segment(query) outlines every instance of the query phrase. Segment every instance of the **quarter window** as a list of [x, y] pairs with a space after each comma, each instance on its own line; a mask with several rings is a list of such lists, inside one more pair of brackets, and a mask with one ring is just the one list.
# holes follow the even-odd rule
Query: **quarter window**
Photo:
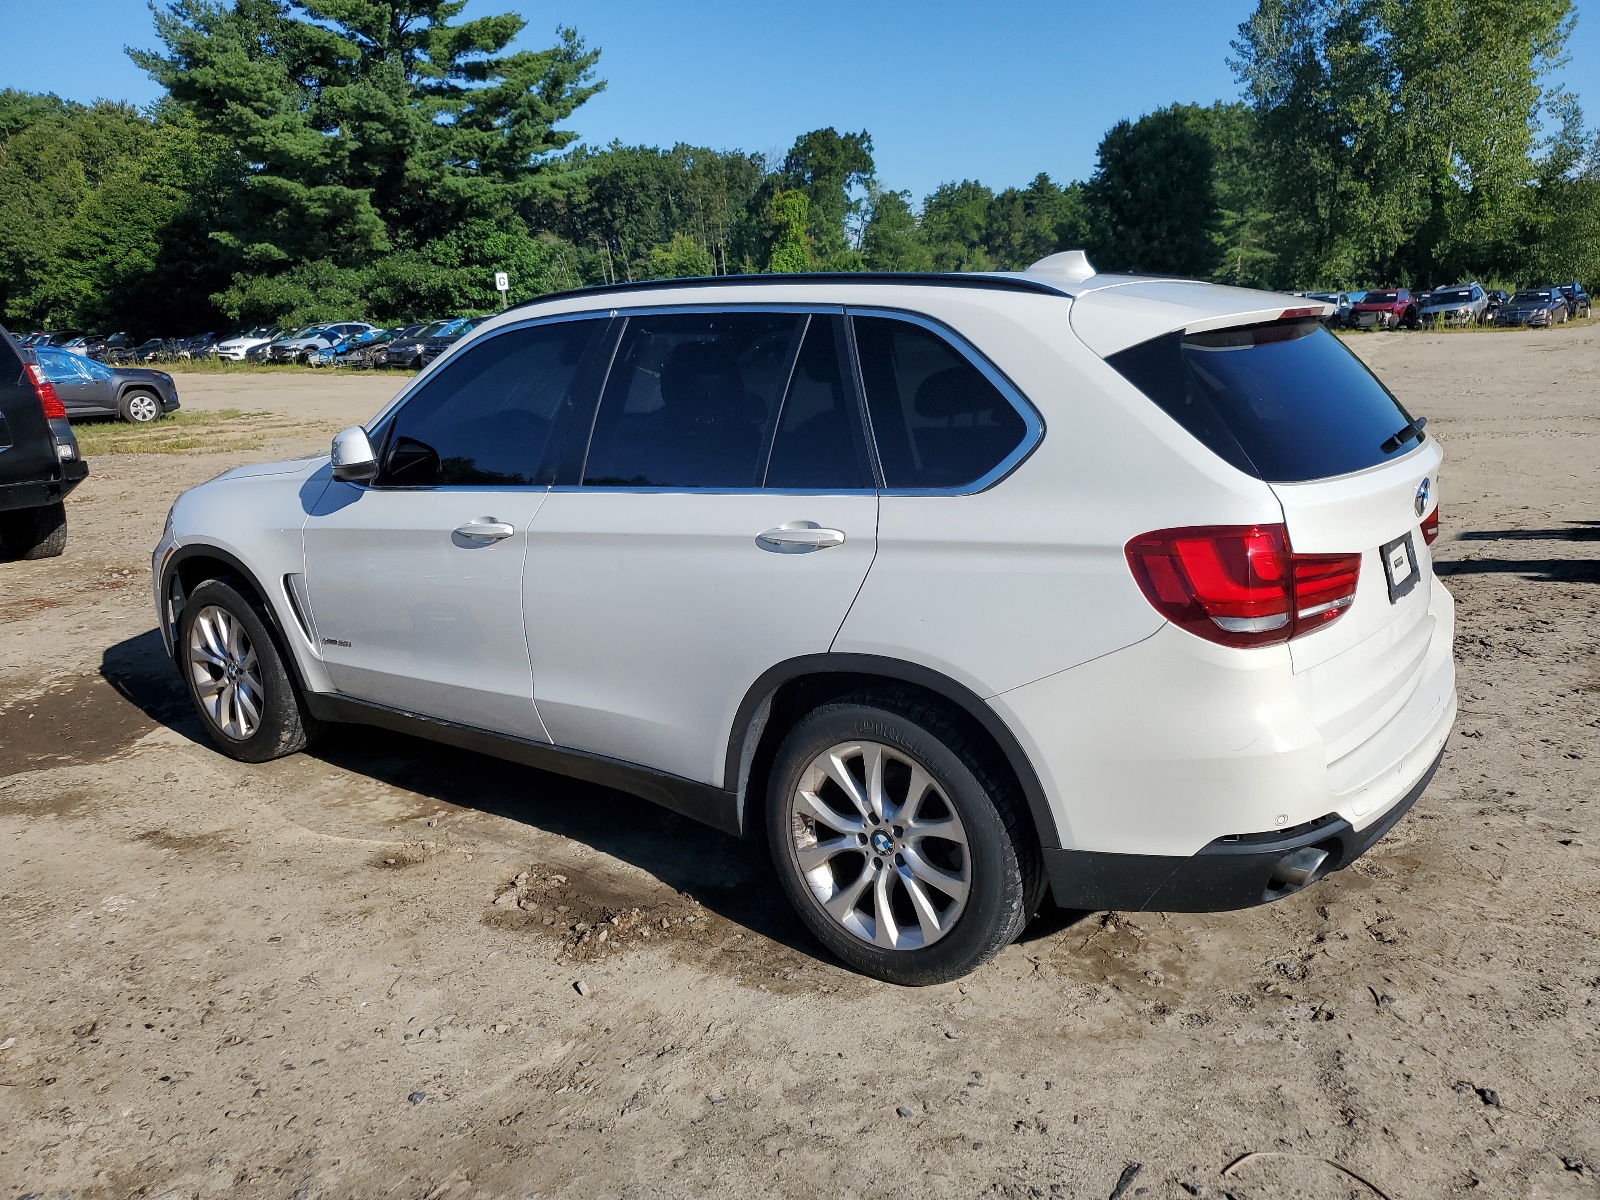
[[942, 489], [971, 485], [998, 467], [1024, 441], [1028, 426], [1019, 412], [975, 364], [942, 336], [918, 324], [896, 318], [856, 316], [853, 320], [866, 397], [887, 489]]
[[585, 353], [608, 322], [604, 319], [584, 319], [529, 326], [494, 335], [446, 363], [401, 407], [391, 425], [380, 486], [528, 486], [550, 482], [544, 465], [551, 443], [570, 407], [574, 383]]
[[772, 423], [777, 413], [795, 343], [805, 327], [806, 317], [791, 313], [737, 312], [729, 313], [649, 314], [629, 318], [597, 412], [584, 474], [585, 486], [702, 489], [746, 489], [760, 487]]

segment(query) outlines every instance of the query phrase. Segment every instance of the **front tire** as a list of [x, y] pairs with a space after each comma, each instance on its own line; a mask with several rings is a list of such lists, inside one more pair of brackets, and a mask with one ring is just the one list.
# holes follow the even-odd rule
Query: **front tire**
[[162, 415], [162, 406], [160, 400], [154, 393], [140, 389], [126, 391], [119, 401], [119, 414], [122, 420], [130, 424], [138, 425], [152, 423]]
[[177, 624], [175, 643], [178, 661], [190, 698], [215, 746], [239, 761], [258, 763], [296, 753], [311, 744], [321, 732], [322, 724], [310, 715], [258, 604], [227, 581], [209, 578], [195, 587], [187, 597]]
[[916, 986], [949, 982], [989, 961], [1018, 936], [1044, 895], [1039, 852], [1015, 787], [956, 721], [911, 692], [853, 696], [822, 706], [800, 721], [784, 740], [769, 777], [767, 820], [769, 842], [782, 887], [806, 924], [825, 946], [854, 969], [887, 982]]
[[58, 502], [0, 513], [0, 543], [11, 557], [23, 560], [38, 560], [63, 555], [68, 535], [64, 502]]

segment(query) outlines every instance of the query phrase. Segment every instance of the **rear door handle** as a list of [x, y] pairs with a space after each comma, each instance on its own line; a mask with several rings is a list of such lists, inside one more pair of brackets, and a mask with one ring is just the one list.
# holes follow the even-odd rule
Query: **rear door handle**
[[756, 542], [760, 548], [777, 553], [807, 553], [843, 544], [846, 539], [845, 534], [840, 530], [822, 527], [811, 521], [793, 521], [757, 534]]
[[455, 538], [466, 540], [472, 544], [487, 544], [513, 536], [516, 531], [511, 524], [501, 522], [490, 515], [473, 519], [457, 527], [453, 532]]

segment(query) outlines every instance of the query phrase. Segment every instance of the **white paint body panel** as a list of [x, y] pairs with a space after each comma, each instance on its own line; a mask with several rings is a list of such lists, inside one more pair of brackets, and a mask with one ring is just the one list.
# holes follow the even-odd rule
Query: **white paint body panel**
[[[511, 488], [370, 489], [332, 481], [305, 523], [305, 568], [315, 627], [328, 675], [337, 690], [357, 698], [520, 737], [548, 740], [534, 706], [532, 674], [522, 630], [522, 576], [529, 524], [546, 494], [543, 489]], [[453, 536], [454, 529], [479, 517], [492, 517], [516, 528], [515, 535], [489, 544]]]
[[[538, 707], [556, 744], [635, 762], [691, 780], [721, 785], [731, 723], [747, 690], [766, 669], [789, 658], [826, 652], [868, 571], [874, 552], [877, 500], [874, 494], [684, 493], [575, 489], [553, 491], [533, 523], [526, 576], [526, 609]], [[845, 533], [843, 544], [807, 553], [774, 553], [757, 546], [757, 534], [791, 521], [808, 521]]]

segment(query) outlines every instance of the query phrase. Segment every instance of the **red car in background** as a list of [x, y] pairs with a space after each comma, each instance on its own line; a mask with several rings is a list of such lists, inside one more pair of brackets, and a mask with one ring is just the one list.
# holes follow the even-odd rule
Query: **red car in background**
[[1352, 307], [1347, 323], [1354, 328], [1377, 328], [1394, 329], [1403, 325], [1412, 328], [1419, 326], [1419, 301], [1408, 289], [1368, 290], [1361, 301]]

